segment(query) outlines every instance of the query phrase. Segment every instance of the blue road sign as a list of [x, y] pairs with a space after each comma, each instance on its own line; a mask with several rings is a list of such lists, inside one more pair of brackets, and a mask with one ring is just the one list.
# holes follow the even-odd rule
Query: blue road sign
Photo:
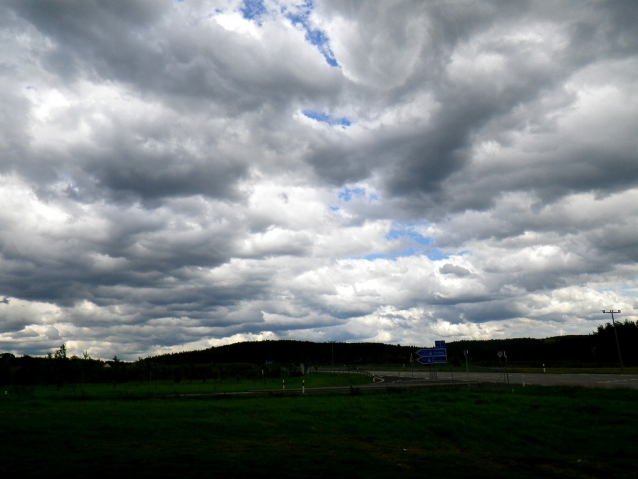
[[433, 356], [429, 357], [421, 357], [417, 358], [417, 361], [422, 364], [444, 363], [448, 362], [447, 361], [447, 357], [445, 356]]
[[439, 341], [435, 341], [435, 348], [444, 348], [446, 347], [444, 339]]
[[422, 357], [444, 356], [446, 356], [446, 349], [440, 349], [434, 348], [436, 349], [422, 349], [417, 351], [417, 354]]

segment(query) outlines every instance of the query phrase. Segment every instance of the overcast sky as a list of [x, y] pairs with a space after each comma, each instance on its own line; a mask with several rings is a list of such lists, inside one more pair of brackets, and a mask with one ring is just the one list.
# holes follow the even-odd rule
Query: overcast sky
[[433, 346], [433, 341], [586, 334], [610, 319], [601, 309], [622, 309], [619, 319], [636, 319], [638, 276], [638, 1], [392, 1], [6, 0], [0, 3], [0, 351], [40, 356], [66, 342], [70, 354], [131, 359], [165, 352], [196, 349], [247, 340], [365, 341]]

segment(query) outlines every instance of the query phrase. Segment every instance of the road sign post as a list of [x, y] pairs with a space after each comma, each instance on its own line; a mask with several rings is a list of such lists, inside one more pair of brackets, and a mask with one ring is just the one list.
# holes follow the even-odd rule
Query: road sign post
[[502, 363], [501, 359], [504, 355], [506, 361], [505, 365], [505, 369], [503, 373], [502, 372], [504, 380], [508, 385], [509, 383], [509, 378], [507, 370], [507, 355], [505, 351], [498, 351], [497, 356], [498, 354], [499, 360], [499, 367], [502, 368]]
[[447, 354], [445, 345], [445, 341], [435, 341], [435, 348], [418, 350], [417, 352], [418, 358], [415, 360], [421, 364], [430, 365], [430, 379], [437, 379], [437, 373], [435, 369], [433, 369], [433, 365], [447, 363]]

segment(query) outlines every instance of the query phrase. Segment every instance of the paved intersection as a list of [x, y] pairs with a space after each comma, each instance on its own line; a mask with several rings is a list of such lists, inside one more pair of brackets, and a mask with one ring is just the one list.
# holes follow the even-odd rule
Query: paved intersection
[[638, 374], [567, 374], [535, 373], [530, 374], [495, 372], [476, 372], [464, 373], [445, 371], [437, 371], [437, 379], [430, 379], [429, 371], [391, 370], [369, 371], [388, 384], [417, 382], [422, 384], [426, 383], [451, 382], [459, 384], [466, 383], [496, 383], [507, 384], [507, 379], [511, 385], [554, 385], [608, 388], [622, 387], [638, 389]]

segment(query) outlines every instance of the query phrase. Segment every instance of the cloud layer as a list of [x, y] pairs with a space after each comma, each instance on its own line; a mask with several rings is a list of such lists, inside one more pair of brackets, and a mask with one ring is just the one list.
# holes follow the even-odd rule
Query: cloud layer
[[440, 2], [276, 1], [68, 1], [14, 0], [0, 5], [0, 297], [0, 348], [20, 354], [42, 354], [66, 342], [71, 354], [127, 358], [259, 338], [386, 342], [431, 345], [434, 340], [589, 333], [605, 318], [600, 309], [622, 309], [621, 319], [635, 317], [638, 270], [638, 43], [636, 2]]

